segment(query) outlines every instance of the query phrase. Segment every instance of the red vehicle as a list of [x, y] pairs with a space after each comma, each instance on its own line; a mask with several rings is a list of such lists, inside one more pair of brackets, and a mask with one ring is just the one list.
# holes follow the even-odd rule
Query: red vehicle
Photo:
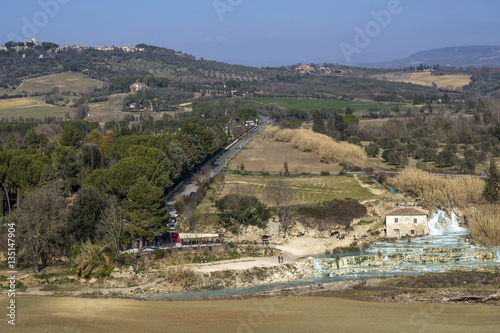
[[179, 243], [179, 233], [175, 232], [171, 232], [173, 233], [170, 233], [171, 241], [173, 243]]

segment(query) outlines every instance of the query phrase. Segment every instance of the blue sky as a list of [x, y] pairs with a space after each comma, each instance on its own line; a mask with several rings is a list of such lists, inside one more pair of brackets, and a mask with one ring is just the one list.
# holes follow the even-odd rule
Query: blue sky
[[133, 45], [143, 43], [166, 47], [209, 59], [258, 66], [277, 66], [297, 63], [326, 62], [350, 64], [397, 59], [419, 51], [446, 46], [479, 45], [500, 45], [500, 17], [500, 0], [471, 1], [459, 0], [228, 0], [144, 0], [2, 0], [0, 4], [0, 44], [12, 39], [28, 39], [32, 37], [61, 44], [80, 44], [92, 46], [107, 45]]

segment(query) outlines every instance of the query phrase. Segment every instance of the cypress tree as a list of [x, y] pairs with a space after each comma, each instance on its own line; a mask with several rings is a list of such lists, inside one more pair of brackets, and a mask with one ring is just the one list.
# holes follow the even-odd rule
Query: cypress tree
[[322, 116], [320, 111], [316, 111], [314, 115], [313, 130], [313, 131], [319, 133], [324, 134], [326, 133], [326, 129], [323, 117]]
[[486, 184], [484, 192], [484, 196], [486, 200], [490, 203], [494, 203], [499, 202], [500, 198], [500, 174], [495, 162], [492, 157], [490, 164], [487, 175]]

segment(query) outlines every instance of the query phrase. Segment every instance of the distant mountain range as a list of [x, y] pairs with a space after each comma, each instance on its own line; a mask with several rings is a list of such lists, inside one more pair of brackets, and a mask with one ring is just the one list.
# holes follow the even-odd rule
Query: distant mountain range
[[428, 65], [439, 65], [442, 67], [448, 66], [461, 67], [466, 67], [470, 66], [479, 67], [483, 66], [500, 67], [500, 46], [460, 46], [458, 47], [451, 47], [441, 48], [418, 52], [406, 58], [386, 62], [370, 63], [360, 64], [364, 67], [385, 68], [403, 68], [411, 66], [417, 66], [421, 64]]

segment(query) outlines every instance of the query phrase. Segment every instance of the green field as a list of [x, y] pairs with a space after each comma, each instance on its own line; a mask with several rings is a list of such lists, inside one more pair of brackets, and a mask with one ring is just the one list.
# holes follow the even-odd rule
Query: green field
[[299, 109], [307, 111], [319, 110], [336, 109], [344, 110], [348, 107], [354, 108], [356, 114], [368, 113], [368, 109], [374, 108], [381, 111], [384, 110], [392, 110], [394, 107], [398, 106], [401, 111], [404, 112], [409, 108], [413, 111], [417, 111], [419, 107], [412, 104], [398, 103], [389, 103], [365, 101], [350, 101], [328, 100], [315, 99], [295, 98], [277, 98], [263, 97], [261, 98], [253, 98], [248, 100], [249, 103], [257, 107], [260, 106], [268, 106], [272, 104], [282, 108], [291, 109]]
[[94, 88], [103, 88], [103, 82], [89, 78], [80, 73], [67, 72], [65, 73], [52, 74], [24, 80], [21, 85], [17, 88], [17, 92], [49, 92], [57, 87], [61, 93], [62, 92], [69, 91], [77, 93], [85, 93]]
[[48, 116], [53, 117], [63, 117], [67, 113], [71, 115], [75, 110], [67, 107], [55, 106], [46, 104], [37, 98], [18, 98], [16, 99], [10, 99], [0, 100], [0, 118], [5, 117], [13, 118], [12, 117], [18, 118], [20, 117], [29, 118], [31, 117], [40, 119]]
[[472, 333], [479, 332], [483, 333], [498, 332], [500, 328], [499, 310], [497, 306], [490, 306], [466, 304], [428, 304], [372, 303], [329, 297], [307, 297], [261, 298], [242, 300], [210, 300], [177, 302], [169, 301], [148, 301], [120, 299], [20, 296], [16, 297], [16, 327], [8, 324], [7, 309], [9, 298], [0, 296], [4, 317], [0, 323], [0, 332], [197, 332], [271, 332], [275, 333], [288, 332], [409, 332]]
[[[350, 198], [360, 200], [367, 200], [375, 197], [367, 188], [363, 188], [355, 178], [351, 176], [333, 176], [305, 175], [304, 176], [280, 177], [294, 189], [294, 200], [296, 204], [307, 205], [315, 205], [327, 201]], [[272, 202], [267, 202], [264, 195], [265, 187], [270, 180], [279, 178], [279, 176], [241, 175], [234, 174], [226, 174], [224, 178], [224, 188], [216, 198], [215, 189], [219, 186], [214, 183], [204, 199], [197, 209], [197, 214], [212, 214], [216, 212], [213, 203], [215, 199], [219, 199], [226, 195], [236, 192], [241, 191], [245, 194], [255, 195], [260, 200], [271, 206]]]

